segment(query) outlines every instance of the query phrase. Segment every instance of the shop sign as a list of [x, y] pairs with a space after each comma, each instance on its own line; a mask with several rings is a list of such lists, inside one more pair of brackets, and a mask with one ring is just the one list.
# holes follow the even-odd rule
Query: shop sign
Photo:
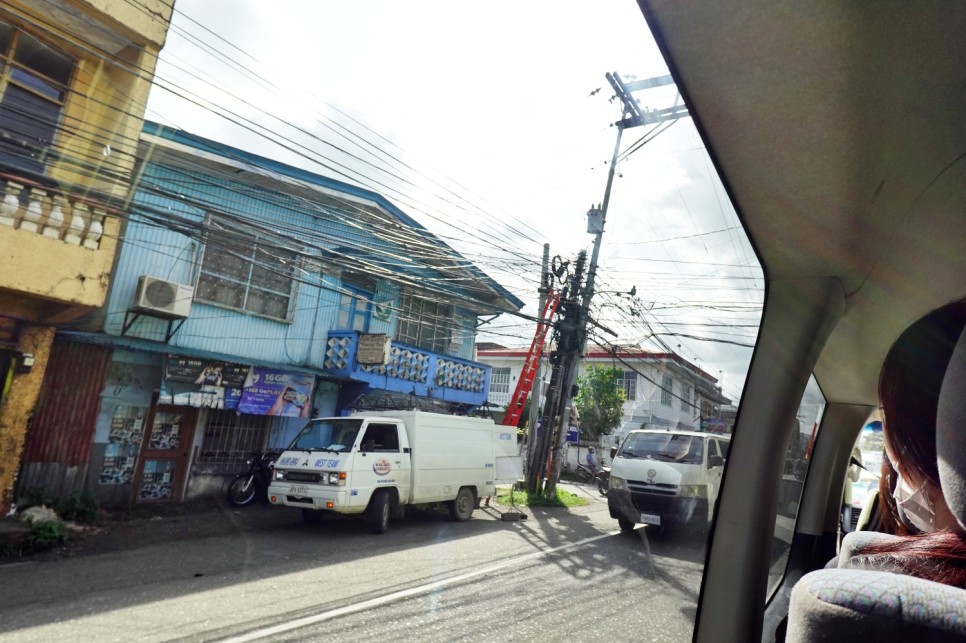
[[580, 432], [578, 427], [574, 425], [570, 425], [568, 428], [566, 441], [571, 444], [575, 445], [579, 443]]
[[182, 406], [233, 410], [237, 408], [247, 376], [251, 367], [247, 365], [234, 364], [168, 354], [166, 362], [165, 375], [169, 400], [159, 400], [159, 403], [167, 403]]
[[166, 377], [169, 381], [193, 383], [205, 386], [239, 387], [243, 386], [250, 367], [246, 365], [227, 364], [223, 362], [203, 360], [172, 355], [168, 355], [166, 363]]
[[311, 399], [316, 377], [311, 375], [253, 366], [249, 372], [237, 406], [237, 411], [247, 414], [309, 418], [311, 410]]
[[391, 339], [385, 334], [360, 334], [358, 341], [356, 360], [359, 365], [386, 365], [389, 360], [391, 345]]

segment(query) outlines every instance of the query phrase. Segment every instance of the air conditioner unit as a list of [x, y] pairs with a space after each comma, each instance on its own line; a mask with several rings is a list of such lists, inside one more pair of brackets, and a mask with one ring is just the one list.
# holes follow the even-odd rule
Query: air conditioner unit
[[194, 289], [190, 286], [164, 280], [149, 276], [143, 275], [139, 279], [134, 302], [134, 309], [153, 316], [172, 319], [186, 318], [189, 316]]

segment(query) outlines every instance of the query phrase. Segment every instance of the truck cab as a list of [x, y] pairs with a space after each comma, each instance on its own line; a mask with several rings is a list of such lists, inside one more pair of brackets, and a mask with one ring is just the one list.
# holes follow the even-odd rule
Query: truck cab
[[397, 503], [408, 502], [410, 483], [410, 448], [403, 421], [385, 418], [341, 417], [316, 419], [308, 423], [277, 462], [269, 495], [273, 503], [299, 507], [311, 511], [331, 511], [348, 514], [362, 514], [367, 508], [368, 501], [377, 487], [391, 488]]

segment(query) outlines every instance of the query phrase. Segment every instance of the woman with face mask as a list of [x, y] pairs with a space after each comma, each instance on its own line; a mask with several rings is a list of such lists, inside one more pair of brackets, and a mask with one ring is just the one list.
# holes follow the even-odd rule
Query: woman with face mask
[[890, 531], [902, 537], [866, 546], [848, 561], [850, 566], [890, 570], [966, 588], [966, 536], [947, 506], [940, 482], [936, 444], [936, 421], [940, 389], [954, 348], [966, 325], [966, 300], [959, 300], [936, 310], [916, 322], [897, 339], [887, 355], [880, 374], [879, 389], [886, 456], [879, 494], [882, 512]]

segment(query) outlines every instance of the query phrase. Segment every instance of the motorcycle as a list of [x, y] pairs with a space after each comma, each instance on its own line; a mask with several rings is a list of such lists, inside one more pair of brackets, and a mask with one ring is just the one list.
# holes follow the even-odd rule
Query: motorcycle
[[584, 464], [578, 463], [576, 466], [575, 475], [579, 481], [585, 483], [590, 482], [595, 479], [596, 473], [591, 468]]
[[229, 502], [236, 506], [244, 506], [252, 503], [256, 497], [267, 498], [267, 489], [271, 481], [274, 470], [274, 463], [280, 454], [276, 452], [267, 452], [255, 451], [247, 461], [249, 468], [247, 472], [237, 474], [228, 486], [227, 495]]
[[607, 495], [609, 488], [609, 478], [611, 470], [609, 466], [603, 466], [602, 468], [595, 477], [599, 493], [603, 496]]

